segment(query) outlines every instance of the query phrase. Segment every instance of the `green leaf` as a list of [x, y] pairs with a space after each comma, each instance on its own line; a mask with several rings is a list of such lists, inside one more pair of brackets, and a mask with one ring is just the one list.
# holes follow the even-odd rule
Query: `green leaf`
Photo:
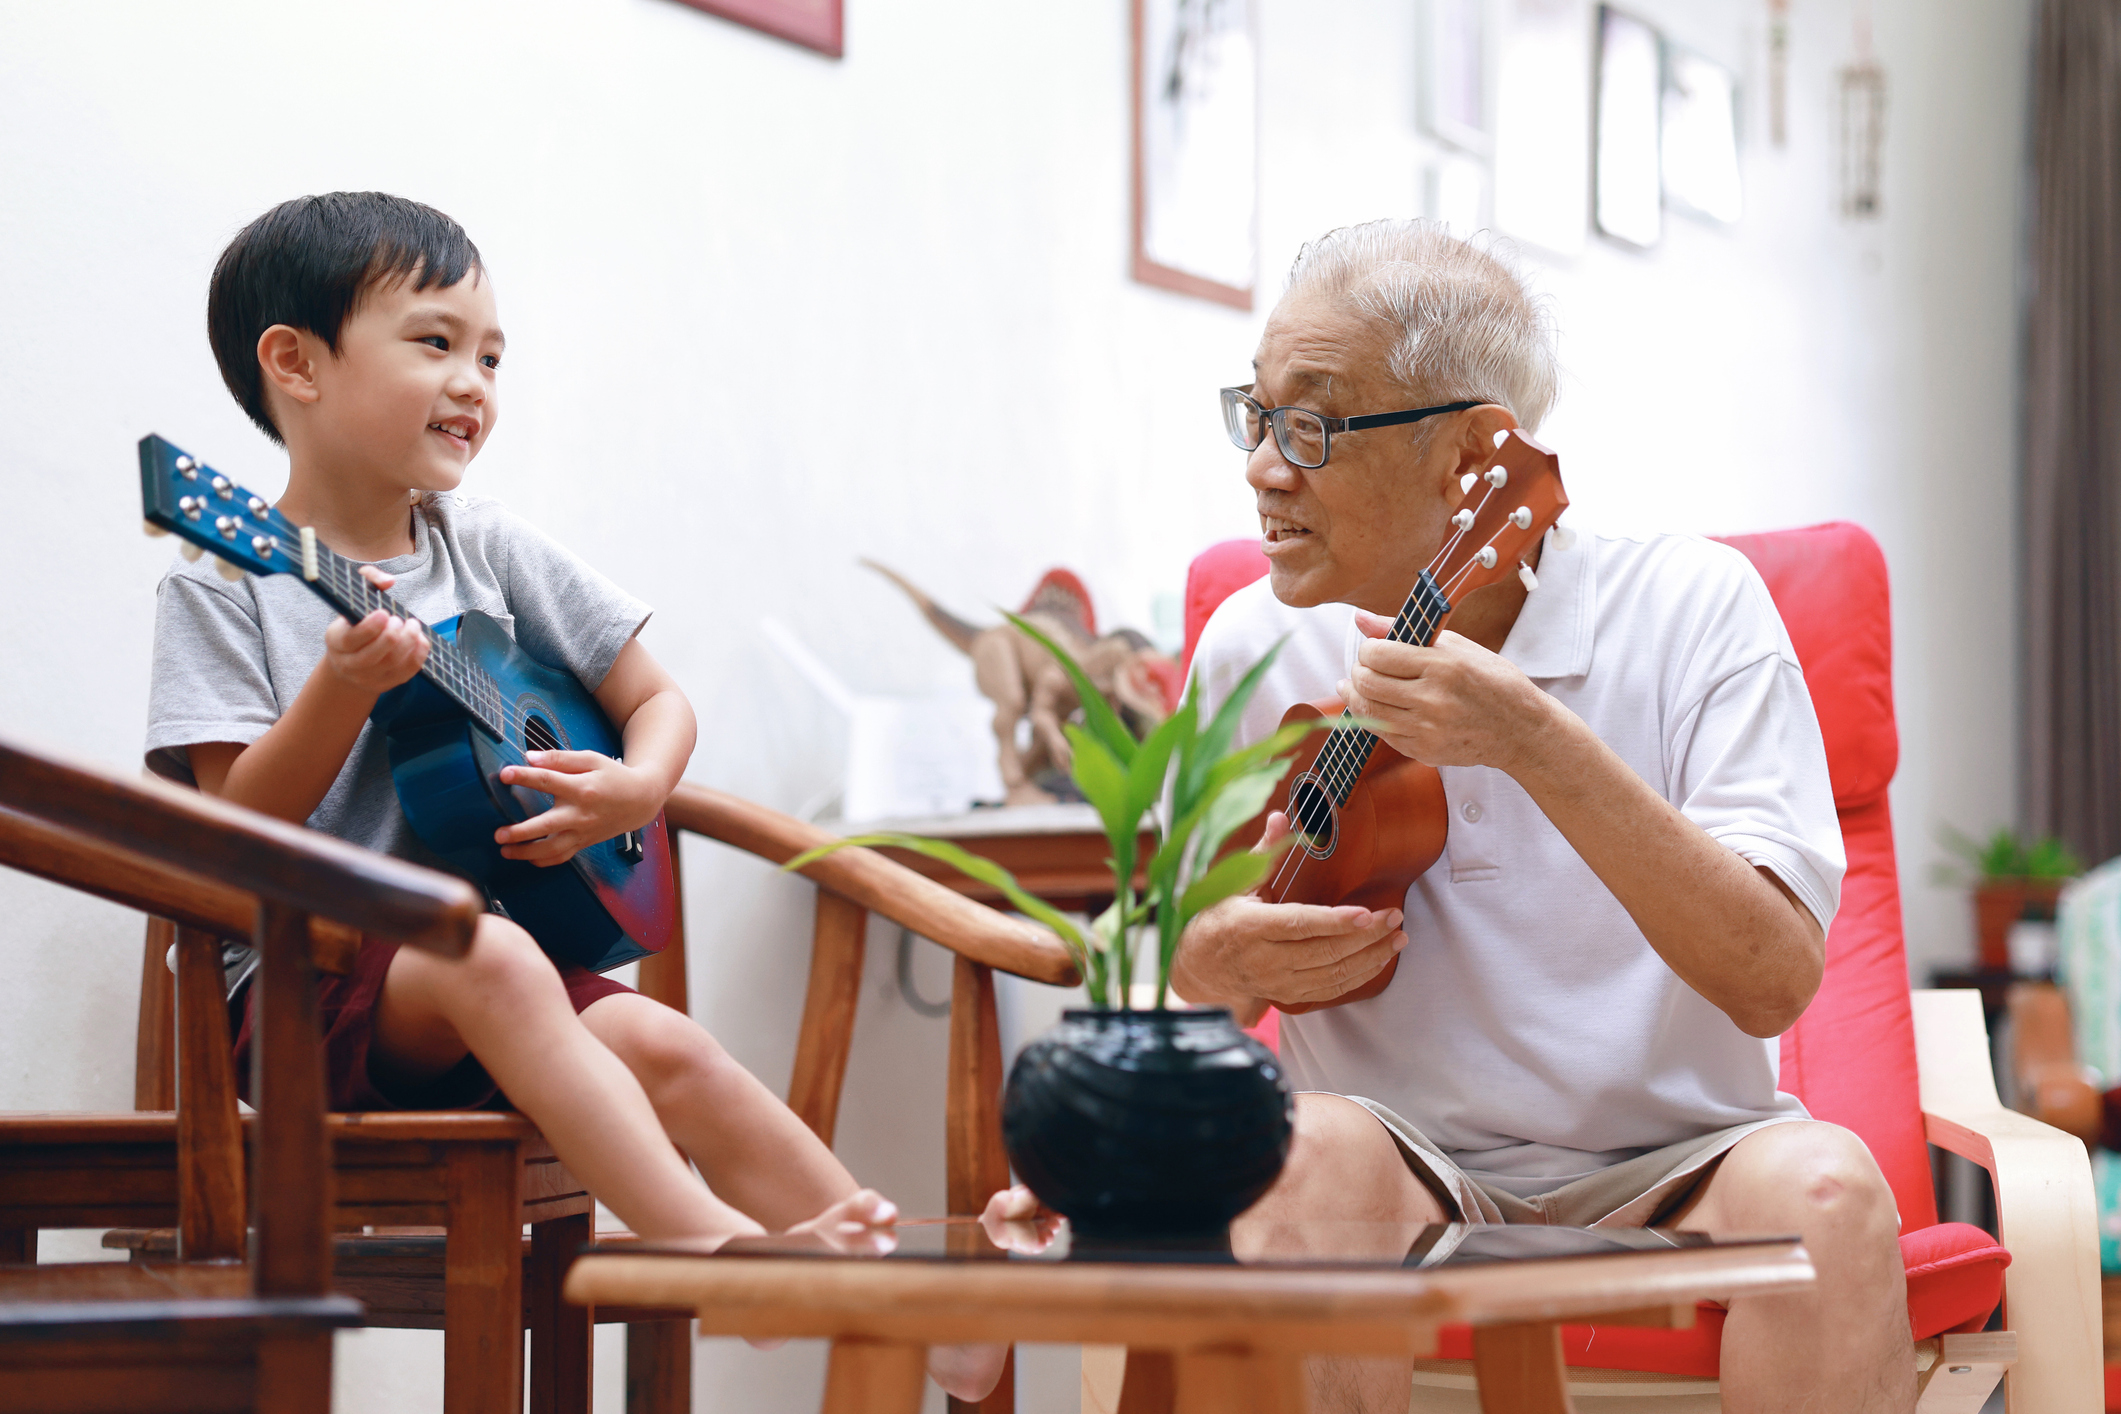
[[1063, 728], [1074, 752], [1071, 774], [1087, 800], [1099, 813], [1116, 858], [1131, 862], [1142, 809], [1132, 807], [1128, 768], [1120, 763], [1098, 738], [1071, 723]]
[[1129, 809], [1137, 821], [1153, 807], [1163, 792], [1172, 756], [1179, 743], [1191, 741], [1197, 719], [1197, 704], [1189, 698], [1180, 709], [1156, 728], [1147, 739], [1128, 768], [1129, 788]]
[[1075, 687], [1087, 727], [1122, 764], [1131, 762], [1139, 745], [1114, 711], [1102, 692], [1095, 686], [1068, 652], [1035, 625], [1018, 614], [1003, 612], [1015, 627], [1047, 651], [1063, 669]]
[[1244, 711], [1264, 676], [1288, 640], [1284, 634], [1245, 674], [1182, 758], [1177, 809], [1182, 812], [1191, 807], [1201, 774], [1221, 760], [1228, 752]]
[[1225, 783], [1209, 800], [1195, 833], [1198, 844], [1197, 858], [1212, 858], [1229, 836], [1264, 811], [1289, 763], [1285, 761], [1275, 761]]
[[850, 847], [892, 847], [905, 849], [936, 859], [983, 883], [1000, 890], [1018, 910], [1057, 934], [1088, 979], [1091, 948], [1075, 924], [1052, 906], [1023, 890], [1009, 870], [948, 841], [891, 832], [879, 832], [836, 840], [800, 854], [782, 866], [784, 872], [797, 871], [835, 851]]
[[1244, 852], [1233, 854], [1221, 860], [1188, 887], [1180, 901], [1180, 925], [1222, 900], [1251, 889], [1267, 874], [1281, 851], [1260, 853]]

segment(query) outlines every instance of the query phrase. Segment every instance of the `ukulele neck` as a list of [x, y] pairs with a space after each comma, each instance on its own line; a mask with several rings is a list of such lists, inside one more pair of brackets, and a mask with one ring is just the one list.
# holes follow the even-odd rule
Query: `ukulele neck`
[[[1377, 736], [1366, 730], [1344, 728], [1332, 732], [1314, 767], [1340, 807], [1344, 805], [1379, 742]], [[1430, 646], [1454, 608], [1431, 572], [1425, 568], [1387, 635], [1392, 641], [1424, 647]], [[1351, 709], [1342, 716], [1353, 717]]]
[[303, 531], [301, 577], [311, 590], [352, 623], [379, 609], [399, 619], [416, 624], [429, 643], [429, 653], [419, 672], [496, 739], [506, 739], [504, 699], [495, 681], [467, 653], [442, 640], [386, 592], [374, 587], [360, 571], [360, 564], [327, 548]]

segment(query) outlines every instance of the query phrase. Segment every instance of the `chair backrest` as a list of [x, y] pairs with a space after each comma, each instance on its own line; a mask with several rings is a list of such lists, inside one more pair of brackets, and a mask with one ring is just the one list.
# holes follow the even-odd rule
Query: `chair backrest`
[[[1755, 563], [1786, 623], [1821, 723], [1848, 862], [1839, 911], [1828, 936], [1825, 979], [1811, 1006], [1781, 1042], [1781, 1083], [1818, 1117], [1856, 1131], [1870, 1147], [1895, 1193], [1904, 1232], [1935, 1224], [1936, 1210], [1922, 1125], [1897, 876], [1887, 791], [1897, 765], [1897, 732], [1893, 713], [1888, 579], [1882, 551], [1866, 530], [1837, 521], [1801, 529], [1724, 538]], [[1267, 564], [1254, 539], [1219, 543], [1197, 557], [1187, 577], [1186, 614], [1188, 664], [1202, 627], [1223, 598], [1263, 574]]]
[[1898, 742], [1892, 702], [1890, 604], [1886, 562], [1874, 537], [1851, 522], [1832, 522], [1799, 529], [1723, 538], [1755, 563], [1784, 619], [1820, 720], [1848, 863], [1838, 912], [1828, 937], [1825, 978], [1811, 1006], [1781, 1041], [1781, 1086], [1801, 1098], [1815, 1117], [1842, 1125], [1864, 1138], [1894, 1191], [1904, 1232], [1930, 1226], [1938, 1220], [1922, 1123], [1897, 872], [1887, 791], [1897, 766]]

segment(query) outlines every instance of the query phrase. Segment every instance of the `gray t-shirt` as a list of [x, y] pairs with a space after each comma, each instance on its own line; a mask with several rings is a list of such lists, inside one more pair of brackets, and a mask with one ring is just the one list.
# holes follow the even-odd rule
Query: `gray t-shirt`
[[[289, 708], [323, 655], [324, 635], [336, 612], [290, 573], [227, 582], [206, 559], [176, 563], [159, 584], [146, 754], [149, 770], [183, 783], [195, 784], [185, 747], [210, 741], [247, 745], [264, 734]], [[538, 530], [489, 499], [446, 494], [428, 496], [411, 515], [415, 549], [377, 565], [397, 579], [391, 595], [424, 622], [436, 623], [470, 609], [495, 618], [532, 657], [572, 675], [593, 692], [651, 611]], [[395, 797], [384, 736], [368, 723], [308, 826], [357, 844], [435, 867], [447, 867], [417, 839]]]

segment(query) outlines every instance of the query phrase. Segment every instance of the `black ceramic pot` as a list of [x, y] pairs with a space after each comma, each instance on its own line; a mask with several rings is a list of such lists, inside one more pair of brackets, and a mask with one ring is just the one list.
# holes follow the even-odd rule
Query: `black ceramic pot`
[[1017, 1174], [1047, 1205], [1067, 1216], [1078, 1237], [1116, 1239], [1209, 1237], [1221, 1232], [1270, 1187], [1282, 1169], [1290, 1146], [1292, 1100], [1274, 1053], [1239, 1029], [1227, 1009], [1196, 1011], [1067, 1011], [1060, 1024], [1025, 1047], [1011, 1069], [1003, 1103], [1003, 1139]]

